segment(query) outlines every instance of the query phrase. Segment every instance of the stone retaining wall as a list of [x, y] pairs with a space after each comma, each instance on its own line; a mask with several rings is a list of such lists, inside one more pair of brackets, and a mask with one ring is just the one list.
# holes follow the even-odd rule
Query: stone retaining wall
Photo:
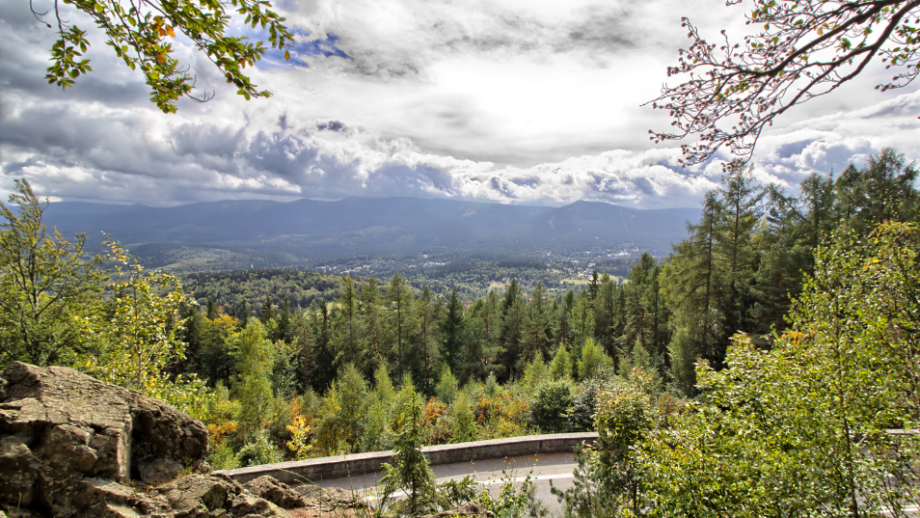
[[[528, 436], [445, 445], [429, 446], [422, 449], [432, 466], [438, 465], [527, 455], [572, 452], [575, 446], [582, 443], [593, 444], [598, 436], [596, 432]], [[285, 462], [216, 472], [225, 474], [241, 484], [264, 475], [269, 475], [285, 483], [318, 482], [322, 480], [361, 476], [382, 471], [382, 463], [392, 463], [392, 450]]]

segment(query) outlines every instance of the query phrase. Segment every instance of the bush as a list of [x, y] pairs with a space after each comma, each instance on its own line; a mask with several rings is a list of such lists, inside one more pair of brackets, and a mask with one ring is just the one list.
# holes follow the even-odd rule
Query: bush
[[241, 466], [245, 467], [282, 462], [283, 458], [281, 453], [277, 447], [271, 441], [269, 435], [266, 430], [260, 430], [254, 434], [253, 439], [242, 448], [237, 457]]
[[454, 402], [459, 392], [458, 381], [451, 372], [450, 369], [445, 366], [443, 370], [439, 381], [435, 388], [435, 393], [438, 399], [444, 404], [449, 405]]
[[571, 407], [567, 413], [569, 431], [574, 432], [590, 431], [594, 429], [594, 415], [597, 404], [597, 393], [602, 387], [602, 383], [596, 380], [590, 380], [583, 384], [581, 389], [575, 396]]
[[211, 451], [207, 459], [208, 463], [213, 470], [226, 470], [235, 469], [240, 467], [240, 462], [232, 448], [227, 442], [219, 442], [211, 446]]
[[571, 382], [563, 380], [542, 384], [531, 404], [530, 415], [530, 422], [544, 433], [564, 433], [569, 431], [568, 413], [574, 402], [572, 386]]

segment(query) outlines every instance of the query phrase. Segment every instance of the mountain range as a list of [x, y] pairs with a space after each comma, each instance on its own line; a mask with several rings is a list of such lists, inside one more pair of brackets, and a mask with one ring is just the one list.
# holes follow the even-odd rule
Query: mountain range
[[287, 203], [257, 200], [204, 202], [172, 207], [151, 207], [140, 205], [109, 205], [78, 202], [51, 202], [44, 212], [44, 222], [68, 236], [78, 232], [87, 232], [91, 248], [98, 246], [103, 231], [154, 267], [163, 265], [177, 249], [249, 255], [286, 254], [286, 261], [307, 265], [346, 256], [388, 256], [421, 253], [462, 253], [466, 251], [487, 251], [523, 255], [542, 249], [591, 248], [646, 250], [656, 255], [667, 255], [671, 245], [687, 237], [686, 222], [697, 222], [701, 210], [684, 208], [649, 210], [632, 209], [604, 203], [581, 201], [561, 207], [491, 204], [480, 202], [411, 198], [349, 198], [337, 201], [300, 200]]

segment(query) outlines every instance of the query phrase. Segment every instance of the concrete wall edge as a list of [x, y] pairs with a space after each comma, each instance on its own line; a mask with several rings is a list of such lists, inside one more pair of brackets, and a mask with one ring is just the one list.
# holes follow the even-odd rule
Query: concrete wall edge
[[[423, 447], [422, 451], [432, 466], [438, 465], [526, 455], [572, 452], [575, 446], [582, 443], [593, 444], [599, 435], [595, 432], [537, 435]], [[268, 474], [282, 482], [295, 484], [376, 473], [382, 471], [382, 463], [392, 463], [393, 451], [382, 451], [309, 459], [301, 461], [292, 461], [214, 472], [228, 476], [241, 484]]]

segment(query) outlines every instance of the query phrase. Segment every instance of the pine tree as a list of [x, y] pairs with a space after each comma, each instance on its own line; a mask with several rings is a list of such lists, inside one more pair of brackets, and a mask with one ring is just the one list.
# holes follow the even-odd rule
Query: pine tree
[[340, 304], [341, 311], [336, 324], [336, 345], [332, 348], [336, 351], [337, 365], [353, 364], [362, 372], [368, 372], [364, 367], [365, 361], [365, 350], [360, 322], [358, 293], [355, 289], [353, 280], [348, 276], [342, 276], [342, 283], [344, 288]]
[[427, 284], [416, 302], [416, 309], [415, 313], [417, 322], [416, 329], [416, 340], [421, 357], [423, 366], [422, 382], [420, 384], [421, 391], [426, 394], [430, 393], [432, 386], [434, 359], [436, 352], [436, 341], [435, 337], [436, 321], [434, 317], [434, 308], [432, 304], [432, 294]]
[[556, 341], [557, 347], [571, 347], [574, 340], [575, 332], [573, 325], [573, 314], [575, 303], [575, 296], [573, 291], [569, 290], [563, 298], [562, 303], [558, 308], [556, 318]]
[[521, 358], [522, 348], [524, 309], [523, 303], [516, 281], [512, 280], [502, 303], [502, 319], [501, 346], [503, 350], [500, 355], [499, 361], [503, 366], [506, 377], [518, 374], [520, 370], [517, 364]]
[[310, 309], [312, 333], [314, 340], [312, 357], [314, 362], [314, 366], [310, 381], [311, 385], [316, 392], [323, 393], [330, 385], [335, 377], [334, 357], [330, 345], [330, 333], [331, 335], [329, 308], [324, 298], [318, 304], [314, 301]]
[[241, 329], [245, 328], [248, 322], [250, 316], [250, 312], [249, 308], [248, 303], [245, 297], [240, 297], [240, 309], [237, 315], [238, 322]]
[[264, 301], [260, 310], [259, 317], [260, 322], [264, 325], [267, 325], [269, 321], [273, 319], [274, 317], [273, 303], [271, 295], [267, 295]]
[[401, 376], [404, 371], [404, 337], [408, 313], [411, 309], [411, 293], [404, 277], [397, 272], [391, 277], [388, 287], [386, 296], [388, 301], [394, 305], [395, 311], [395, 327], [394, 331], [396, 335], [397, 348], [396, 352], [397, 362], [397, 371]]
[[481, 345], [480, 352], [483, 373], [496, 373], [500, 375], [504, 373], [503, 366], [497, 362], [503, 351], [501, 344], [502, 317], [500, 300], [494, 291], [490, 291], [481, 308], [478, 315], [482, 322], [482, 333], [479, 338]]
[[695, 382], [694, 363], [698, 357], [714, 358], [712, 344], [722, 335], [721, 322], [716, 302], [722, 294], [721, 280], [716, 271], [717, 252], [715, 246], [715, 234], [721, 219], [722, 205], [715, 192], [709, 191], [704, 200], [702, 217], [697, 225], [687, 225], [692, 237], [676, 245], [669, 263], [664, 269], [661, 283], [674, 316], [673, 326], [674, 332], [668, 346], [672, 367], [672, 376], [681, 383], [685, 390], [691, 390]]
[[286, 343], [290, 343], [291, 339], [291, 306], [289, 297], [285, 295], [280, 313], [278, 321], [277, 334], [277, 339]]
[[209, 297], [207, 301], [207, 318], [210, 320], [215, 320], [218, 316], [217, 306], [213, 298]]
[[722, 220], [715, 235], [721, 258], [719, 262], [720, 276], [726, 284], [727, 294], [720, 309], [725, 320], [725, 335], [720, 338], [713, 359], [720, 365], [731, 335], [738, 331], [750, 332], [752, 325], [747, 319], [746, 307], [750, 305], [752, 284], [757, 265], [758, 256], [753, 244], [754, 235], [762, 216], [761, 202], [764, 194], [752, 176], [753, 167], [746, 167], [742, 161], [734, 161], [728, 173], [723, 179], [723, 188], [719, 190], [723, 207]]
[[452, 291], [449, 302], [447, 306], [447, 314], [441, 324], [441, 331], [443, 339], [443, 346], [441, 354], [443, 361], [452, 372], [459, 371], [459, 364], [464, 344], [464, 330], [465, 324], [463, 306], [458, 297], [456, 289]]
[[538, 282], [531, 295], [531, 299], [526, 308], [523, 325], [523, 360], [528, 361], [538, 354], [545, 355], [549, 351], [552, 335], [550, 323], [545, 310], [546, 303], [542, 281]]
[[368, 352], [370, 356], [370, 367], [375, 369], [386, 363], [383, 349], [384, 341], [384, 332], [380, 316], [380, 295], [377, 280], [372, 276], [362, 289], [361, 298], [361, 310], [364, 324], [363, 333], [367, 337], [368, 345]]

